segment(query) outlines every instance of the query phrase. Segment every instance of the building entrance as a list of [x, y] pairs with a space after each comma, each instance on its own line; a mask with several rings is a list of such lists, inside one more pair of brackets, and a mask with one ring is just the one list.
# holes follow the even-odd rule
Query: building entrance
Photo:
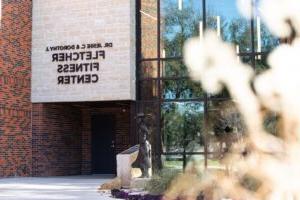
[[92, 174], [116, 174], [116, 164], [115, 141], [115, 117], [112, 115], [94, 115], [91, 122], [92, 140]]

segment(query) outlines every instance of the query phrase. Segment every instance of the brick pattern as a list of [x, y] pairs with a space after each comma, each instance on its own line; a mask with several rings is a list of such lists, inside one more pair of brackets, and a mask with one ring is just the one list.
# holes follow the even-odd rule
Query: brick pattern
[[133, 122], [129, 120], [133, 115], [131, 103], [112, 103], [108, 106], [104, 103], [63, 103], [41, 104], [31, 104], [30, 100], [31, 84], [31, 56], [32, 0], [2, 0], [2, 15], [0, 33], [0, 148], [0, 177], [15, 176], [50, 176], [84, 174], [91, 174], [91, 143], [90, 120], [92, 114], [107, 113], [116, 115], [116, 147], [117, 153], [122, 151], [130, 146], [130, 141], [135, 140], [130, 137], [130, 127], [133, 128]]
[[70, 104], [33, 104], [33, 124], [32, 128], [33, 132], [32, 139], [33, 149], [32, 168], [33, 176], [57, 176], [76, 175], [81, 174], [81, 113], [80, 109], [74, 107]]
[[140, 0], [142, 13], [141, 11], [141, 44], [142, 58], [157, 58], [157, 38], [158, 40], [157, 31], [157, 0]]
[[121, 106], [114, 104], [108, 106], [103, 103], [94, 104], [94, 103], [53, 103], [49, 104], [33, 104], [33, 128], [33, 160], [32, 162], [33, 176], [53, 176], [68, 175], [91, 174], [91, 116], [98, 114], [111, 114], [115, 116], [116, 120], [116, 154], [130, 147], [130, 103], [126, 103]]
[[82, 124], [83, 122], [82, 148], [82, 174], [91, 174], [91, 167], [92, 162], [91, 153], [91, 116], [99, 114], [111, 114], [115, 116], [116, 121], [115, 125], [116, 135], [116, 139], [115, 143], [116, 149], [116, 154], [120, 153], [130, 147], [130, 141], [131, 137], [130, 132], [130, 123], [131, 114], [129, 104], [124, 106], [103, 108], [93, 108], [83, 109], [83, 119]]
[[31, 52], [31, 10], [32, 4], [31, 0], [2, 0], [2, 15], [0, 33], [0, 148], [0, 177], [15, 176], [31, 176], [31, 114], [30, 91]]

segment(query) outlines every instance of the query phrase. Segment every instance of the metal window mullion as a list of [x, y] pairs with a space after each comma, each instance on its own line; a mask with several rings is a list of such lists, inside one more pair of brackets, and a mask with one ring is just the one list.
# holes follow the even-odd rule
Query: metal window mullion
[[[205, 166], [203, 167], [207, 168], [207, 164], [208, 150], [207, 140], [208, 130], [208, 97], [207, 93], [204, 93], [204, 156], [205, 160], [204, 164]], [[203, 20], [203, 30], [206, 31], [206, 0], [202, 0], [202, 4]]]
[[254, 25], [254, 2], [255, 1], [251, 0], [251, 18], [250, 22], [251, 36], [251, 63], [253, 68], [255, 69], [255, 43], [254, 39], [255, 41]]
[[[158, 69], [157, 72], [157, 79], [158, 77], [157, 84], [157, 89], [158, 99], [157, 104], [158, 102], [157, 125], [157, 140], [156, 144], [157, 144], [156, 148], [157, 148], [156, 156], [161, 156], [162, 152], [161, 145], [162, 145], [161, 136], [161, 109], [160, 100], [162, 95], [161, 94], [161, 82], [159, 79], [161, 75], [161, 64], [160, 59], [161, 57], [160, 52], [161, 44], [160, 46], [161, 38], [161, 26], [160, 28], [161, 20], [161, 16], [160, 7], [161, 0], [157, 0], [157, 42], [157, 59], [158, 57], [157, 64]], [[157, 167], [162, 168], [161, 163], [157, 163], [160, 165]]]

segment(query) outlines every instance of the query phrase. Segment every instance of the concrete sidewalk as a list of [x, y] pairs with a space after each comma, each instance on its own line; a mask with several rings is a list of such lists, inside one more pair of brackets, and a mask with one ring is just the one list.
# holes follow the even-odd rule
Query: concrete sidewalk
[[112, 200], [108, 194], [98, 193], [97, 188], [103, 183], [108, 181], [114, 177], [110, 176], [105, 176], [101, 175], [93, 176], [82, 176], [60, 177], [38, 178], [10, 178], [0, 179], [0, 200], [77, 200], [81, 199], [86, 200]]

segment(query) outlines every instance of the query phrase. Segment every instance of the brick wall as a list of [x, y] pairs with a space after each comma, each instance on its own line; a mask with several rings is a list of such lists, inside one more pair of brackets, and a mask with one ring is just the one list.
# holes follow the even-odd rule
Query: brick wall
[[141, 44], [142, 58], [157, 58], [157, 38], [158, 40], [157, 31], [157, 0], [140, 0], [141, 6], [141, 10], [142, 12], [140, 13], [141, 17]]
[[32, 168], [33, 176], [57, 176], [76, 175], [81, 174], [81, 110], [71, 105], [73, 104], [33, 104], [32, 124], [33, 124], [32, 128], [33, 132], [32, 139], [33, 149]]
[[33, 112], [32, 116], [33, 120], [33, 137], [33, 160], [32, 162], [33, 176], [53, 176], [68, 175], [91, 174], [91, 119], [92, 115], [101, 114], [111, 114], [115, 116], [116, 122], [116, 154], [130, 147], [130, 142], [131, 112], [130, 103], [122, 103], [122, 105], [118, 105], [117, 103], [99, 103], [65, 103], [37, 104], [33, 104]]
[[117, 131], [117, 152], [122, 151], [129, 147], [130, 130], [133, 126], [133, 121], [129, 121], [134, 112], [129, 112], [133, 108], [128, 102], [121, 104], [115, 103], [111, 105], [95, 103], [35, 104], [32, 105], [30, 101], [31, 55], [31, 35], [32, 23], [31, 25], [32, 4], [32, 0], [2, 0], [2, 15], [0, 33], [0, 177], [13, 176], [49, 176], [81, 174], [89, 174], [91, 161], [90, 150], [90, 143], [91, 137], [89, 120], [92, 114], [110, 112], [115, 114], [117, 121], [116, 127]]
[[99, 114], [111, 114], [115, 116], [116, 122], [115, 121], [116, 139], [115, 143], [116, 149], [116, 154], [117, 154], [125, 150], [131, 146], [131, 142], [130, 141], [131, 137], [130, 132], [131, 122], [130, 117], [131, 115], [130, 104], [124, 104], [123, 106], [109, 107], [96, 108], [96, 107], [87, 108], [83, 108], [83, 116], [82, 120], [83, 124], [82, 147], [82, 174], [90, 174], [91, 172], [91, 148], [91, 116]]
[[2, 15], [0, 33], [0, 177], [11, 176], [31, 176], [31, 114], [30, 91], [31, 51], [31, 0], [2, 0]]

